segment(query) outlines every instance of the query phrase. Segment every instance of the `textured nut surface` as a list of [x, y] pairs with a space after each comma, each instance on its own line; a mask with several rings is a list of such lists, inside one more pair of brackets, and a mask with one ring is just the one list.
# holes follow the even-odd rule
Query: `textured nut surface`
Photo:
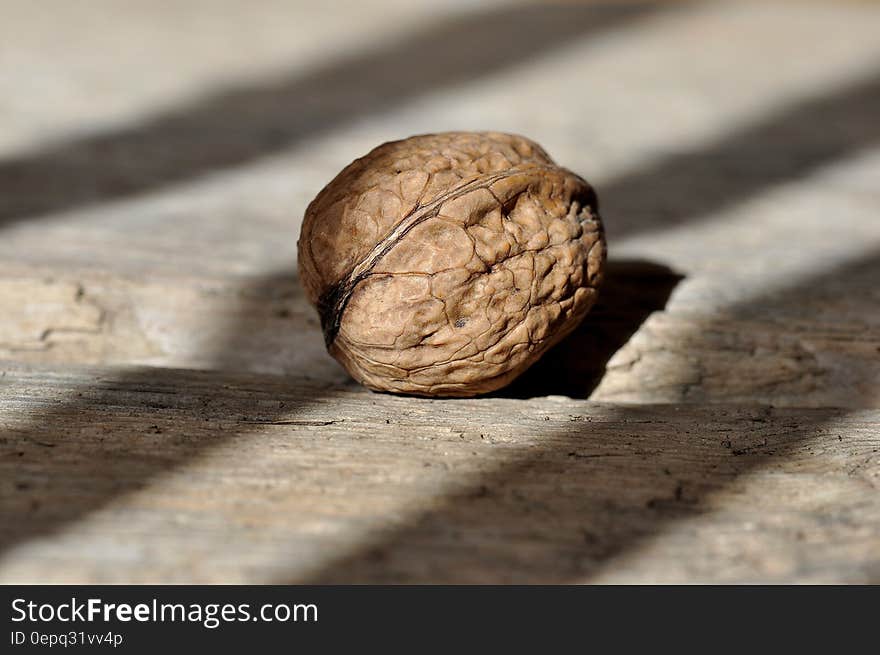
[[523, 137], [497, 133], [458, 133], [418, 136], [382, 145], [343, 169], [307, 207], [298, 246], [300, 279], [311, 302], [318, 308], [328, 348], [354, 378], [372, 389], [433, 396], [470, 396], [495, 390], [510, 382], [578, 324], [595, 300], [605, 260], [605, 244], [594, 191], [583, 179], [556, 165], [538, 145]]

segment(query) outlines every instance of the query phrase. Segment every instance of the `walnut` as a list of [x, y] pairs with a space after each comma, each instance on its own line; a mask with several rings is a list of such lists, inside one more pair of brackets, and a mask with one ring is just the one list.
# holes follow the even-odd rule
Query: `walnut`
[[605, 243], [594, 191], [582, 178], [556, 165], [539, 145], [523, 137], [497, 133], [458, 132], [418, 136], [381, 145], [340, 172], [307, 207], [298, 246], [300, 279], [311, 302], [317, 307], [329, 352], [360, 382], [375, 390], [431, 396], [469, 396], [493, 391], [509, 383], [577, 325], [595, 301], [605, 259]]

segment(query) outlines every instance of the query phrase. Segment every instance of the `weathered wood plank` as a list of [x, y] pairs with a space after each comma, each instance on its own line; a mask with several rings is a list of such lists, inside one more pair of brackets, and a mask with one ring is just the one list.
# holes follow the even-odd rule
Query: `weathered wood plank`
[[[878, 3], [589, 3], [543, 7], [497, 4], [452, 15], [448, 7], [389, 1], [386, 12], [348, 7], [351, 20], [338, 21], [338, 8], [272, 2], [265, 7], [228, 0], [214, 13], [181, 1], [173, 11], [139, 0], [120, 13], [111, 0], [55, 8], [57, 21], [43, 21], [31, 3], [0, 0], [12, 29], [1, 46], [10, 74], [0, 76], [0, 262], [0, 581], [159, 582], [412, 581], [508, 582], [649, 581], [880, 582], [880, 337], [879, 124]], [[421, 132], [487, 127], [525, 133], [597, 186], [608, 229], [612, 267], [601, 302], [584, 326], [514, 386], [488, 399], [446, 402], [373, 395], [351, 384], [323, 348], [316, 320], [295, 279], [295, 239], [305, 204], [337, 170], [381, 141]], [[414, 43], [433, 44], [434, 57], [412, 57]], [[69, 46], [76, 34], [90, 34], [88, 44]]]
[[627, 406], [560, 399], [437, 401], [379, 395], [346, 386], [321, 387], [303, 379], [154, 369], [51, 369], [4, 365], [0, 403], [0, 516], [3, 527], [0, 581], [377, 581], [560, 582], [621, 579], [661, 580], [866, 581], [880, 579], [880, 502], [880, 412], [731, 406]]
[[[747, 402], [797, 406], [880, 407], [880, 289], [880, 258], [866, 257], [844, 268], [805, 278], [789, 287], [719, 309], [698, 300], [663, 311], [670, 293], [676, 292], [682, 276], [663, 266], [634, 261], [612, 262], [600, 303], [578, 331], [517, 384], [499, 395], [518, 397], [566, 395], [603, 401], [652, 402]], [[37, 363], [138, 364], [308, 376], [328, 384], [345, 381], [345, 372], [326, 354], [314, 310], [309, 306], [291, 269], [246, 279], [178, 278], [129, 278], [91, 271], [35, 271], [25, 268], [0, 278], [0, 312], [7, 317], [0, 328], [0, 358]]]

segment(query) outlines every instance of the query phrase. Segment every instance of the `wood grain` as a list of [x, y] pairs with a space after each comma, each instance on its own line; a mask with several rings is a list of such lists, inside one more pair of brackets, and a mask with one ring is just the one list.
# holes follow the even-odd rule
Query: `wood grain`
[[[156, 369], [46, 369], [8, 366], [5, 370], [2, 409], [3, 525], [16, 527], [4, 534], [1, 580], [201, 581], [544, 582], [601, 580], [732, 581], [864, 581], [880, 574], [880, 540], [876, 532], [880, 448], [877, 410], [781, 409], [764, 406], [614, 405], [560, 399], [440, 401], [379, 395], [346, 386], [320, 388], [302, 379]], [[625, 564], [648, 551], [650, 567]], [[666, 530], [675, 538], [653, 543]]]

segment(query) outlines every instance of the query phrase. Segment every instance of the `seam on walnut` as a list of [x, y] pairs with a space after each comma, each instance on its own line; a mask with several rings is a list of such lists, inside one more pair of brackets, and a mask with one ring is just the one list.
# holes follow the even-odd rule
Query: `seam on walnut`
[[461, 185], [439, 196], [426, 205], [418, 205], [400, 220], [390, 232], [359, 262], [352, 267], [351, 271], [340, 280], [328, 288], [318, 301], [318, 309], [326, 345], [330, 347], [337, 336], [344, 311], [357, 285], [366, 278], [382, 258], [386, 255], [416, 226], [438, 215], [440, 209], [445, 203], [477, 190], [487, 189], [494, 195], [489, 187], [499, 181], [518, 175], [534, 171], [551, 171], [557, 173], [569, 173], [555, 165], [541, 164], [522, 167], [515, 167], [496, 174], [475, 179]]

